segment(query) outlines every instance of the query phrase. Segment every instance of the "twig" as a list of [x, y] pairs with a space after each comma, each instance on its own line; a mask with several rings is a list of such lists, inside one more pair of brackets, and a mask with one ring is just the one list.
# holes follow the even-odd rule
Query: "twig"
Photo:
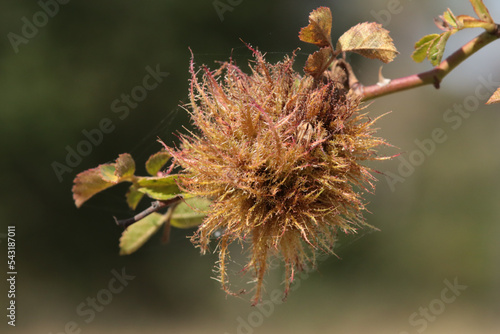
[[443, 78], [466, 59], [476, 52], [496, 39], [500, 38], [500, 25], [497, 24], [495, 30], [491, 32], [484, 32], [463, 46], [452, 54], [433, 69], [429, 71], [392, 80], [387, 85], [381, 86], [377, 84], [365, 87], [361, 85], [355, 88], [358, 94], [360, 94], [363, 101], [379, 97], [393, 93], [429, 84], [433, 84], [438, 89]]
[[144, 218], [153, 213], [163, 208], [171, 206], [179, 203], [183, 198], [181, 195], [178, 195], [168, 200], [158, 201], [152, 202], [151, 206], [136, 215], [132, 217], [127, 219], [119, 220], [115, 217], [114, 217], [116, 224], [120, 226], [125, 228]]

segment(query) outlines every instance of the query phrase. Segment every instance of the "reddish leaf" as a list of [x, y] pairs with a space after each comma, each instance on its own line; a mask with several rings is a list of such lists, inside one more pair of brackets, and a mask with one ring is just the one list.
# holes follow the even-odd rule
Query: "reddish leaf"
[[459, 22], [470, 21], [476, 20], [477, 21], [478, 19], [468, 15], [460, 15], [456, 17], [457, 21]]
[[500, 103], [500, 89], [499, 87], [487, 102], [486, 104], [489, 104]]
[[326, 7], [320, 7], [310, 13], [309, 18], [309, 25], [302, 28], [299, 34], [299, 38], [303, 41], [309, 43], [314, 44], [320, 47], [331, 46], [332, 15], [330, 9]]
[[103, 164], [97, 167], [78, 174], [74, 180], [74, 185], [72, 189], [76, 206], [79, 207], [90, 198], [97, 193], [123, 181], [128, 181], [132, 182], [133, 175], [135, 171], [135, 164], [132, 158], [129, 154], [121, 154], [117, 159], [115, 163]]
[[90, 198], [97, 193], [110, 187], [114, 185], [114, 183], [103, 180], [99, 167], [87, 170], [78, 174], [74, 180], [74, 184], [72, 190], [73, 194], [73, 198], [77, 207], [81, 207], [82, 204]]
[[326, 69], [332, 56], [331, 48], [325, 47], [320, 50], [315, 52], [309, 56], [307, 60], [304, 68], [304, 72], [316, 78], [320, 76]]

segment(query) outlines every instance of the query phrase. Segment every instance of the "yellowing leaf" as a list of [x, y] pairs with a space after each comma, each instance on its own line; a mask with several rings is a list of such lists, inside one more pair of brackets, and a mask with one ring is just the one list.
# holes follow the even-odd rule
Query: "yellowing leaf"
[[99, 192], [114, 185], [124, 181], [133, 182], [134, 180], [135, 164], [132, 158], [129, 154], [121, 154], [117, 159], [115, 163], [102, 164], [97, 167], [78, 174], [74, 180], [74, 185], [72, 189], [76, 206], [79, 207], [86, 201], [94, 195]]
[[309, 25], [302, 28], [299, 34], [299, 38], [303, 41], [309, 43], [314, 44], [320, 47], [323, 47], [331, 45], [332, 15], [329, 8], [325, 7], [320, 7], [310, 13], [309, 18]]
[[489, 31], [493, 28], [494, 30], [496, 25], [494, 23], [486, 22], [470, 16], [466, 15], [458, 15], [457, 20], [461, 25], [462, 28], [481, 28], [485, 29]]
[[156, 176], [157, 174], [170, 158], [170, 154], [167, 151], [163, 150], [161, 151], [156, 153], [151, 156], [150, 157], [146, 163], [146, 169], [149, 174], [153, 176]]
[[445, 31], [450, 31], [453, 33], [460, 30], [467, 28], [482, 28], [490, 32], [496, 30], [496, 25], [495, 23], [476, 18], [466, 15], [459, 15], [456, 18], [449, 8], [446, 12], [437, 19], [434, 20], [438, 28]]
[[357, 53], [371, 59], [378, 59], [386, 63], [392, 61], [398, 53], [387, 30], [383, 28], [381, 24], [364, 22], [366, 23], [361, 23], [351, 28], [340, 37], [337, 43], [336, 50], [339, 52], [346, 52], [348, 51]]
[[98, 167], [98, 168], [101, 174], [102, 179], [108, 182], [117, 183], [119, 179], [117, 175], [115, 174], [116, 170], [115, 164], [103, 164], [99, 166]]
[[176, 181], [178, 175], [167, 175], [169, 176], [157, 177], [137, 177], [137, 190], [148, 195], [150, 197], [154, 199], [161, 200], [167, 200], [172, 198], [181, 193], [181, 191], [178, 187]]
[[188, 199], [178, 205], [173, 212], [171, 220], [170, 225], [177, 228], [190, 228], [195, 227], [201, 224], [207, 212], [211, 202], [205, 198], [193, 197], [195, 198]]
[[167, 218], [166, 216], [158, 213], [153, 213], [133, 224], [128, 227], [123, 233], [120, 239], [120, 255], [128, 255], [134, 252], [144, 244], [165, 222]]
[[487, 8], [484, 4], [482, 0], [470, 0], [471, 3], [479, 19], [486, 22], [490, 23], [494, 23], [494, 21], [491, 16]]
[[499, 87], [487, 102], [486, 104], [489, 104], [500, 103], [500, 89]]
[[133, 210], [135, 210], [138, 204], [143, 197], [144, 193], [137, 190], [137, 186], [136, 185], [132, 185], [126, 194], [126, 200], [129, 207]]
[[72, 190], [73, 194], [73, 198], [77, 207], [81, 207], [81, 205], [93, 196], [99, 192], [108, 188], [114, 185], [114, 183], [103, 180], [99, 166], [96, 168], [90, 169], [80, 173], [76, 176], [74, 180], [74, 184]]
[[468, 15], [460, 15], [456, 17], [457, 21], [459, 22], [470, 21], [476, 20], [477, 21], [478, 19]]
[[135, 163], [131, 155], [127, 153], [124, 154], [120, 154], [118, 158], [115, 163], [115, 175], [119, 178], [129, 177], [135, 174]]
[[325, 47], [315, 52], [308, 57], [306, 64], [304, 68], [304, 72], [317, 78], [325, 71], [329, 64], [330, 60], [332, 57], [332, 52], [330, 47]]

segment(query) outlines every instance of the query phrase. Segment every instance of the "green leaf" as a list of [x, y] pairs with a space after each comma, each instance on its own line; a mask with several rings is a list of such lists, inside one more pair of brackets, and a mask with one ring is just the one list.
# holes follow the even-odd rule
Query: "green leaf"
[[421, 39], [415, 44], [415, 50], [412, 55], [413, 60], [416, 62], [422, 62], [426, 57], [435, 67], [441, 62], [445, 49], [446, 43], [449, 38], [453, 33], [453, 31], [447, 31], [441, 34], [433, 34], [425, 36]]
[[447, 41], [451, 35], [452, 34], [451, 30], [446, 32], [442, 33], [431, 45], [428, 52], [428, 58], [432, 65], [435, 66], [439, 65], [442, 59]]
[[161, 151], [156, 153], [151, 156], [150, 157], [146, 163], [146, 169], [149, 174], [153, 176], [156, 176], [157, 174], [162, 168], [170, 158], [170, 154], [167, 151], [163, 150]]
[[75, 204], [78, 208], [85, 202], [93, 196], [99, 192], [108, 188], [114, 185], [114, 183], [103, 180], [99, 166], [96, 168], [90, 169], [80, 173], [75, 177], [73, 188], [72, 186], [73, 197]]
[[150, 197], [154, 199], [161, 200], [167, 200], [172, 198], [181, 193], [181, 191], [178, 186], [176, 182], [178, 175], [166, 175], [168, 176], [156, 177], [137, 177], [137, 190], [148, 195]]
[[203, 198], [197, 197], [193, 197], [195, 198], [188, 199], [182, 202], [176, 207], [174, 211], [170, 222], [171, 226], [178, 228], [190, 228], [195, 227], [201, 224], [209, 208], [211, 201]]
[[412, 55], [413, 60], [416, 62], [421, 62], [427, 58], [427, 55], [429, 48], [434, 41], [435, 39], [439, 38], [440, 34], [432, 34], [425, 36], [418, 41], [415, 45], [415, 50]]
[[129, 207], [133, 210], [135, 210], [138, 204], [145, 194], [137, 190], [137, 187], [134, 183], [129, 189], [127, 193], [126, 194], [126, 200]]
[[299, 39], [307, 43], [315, 44], [319, 47], [331, 46], [332, 13], [329, 8], [325, 7], [320, 7], [310, 13], [309, 18], [309, 25], [302, 28], [299, 34]]
[[135, 163], [131, 155], [127, 153], [123, 154], [120, 154], [118, 158], [115, 163], [115, 174], [119, 179], [124, 178], [126, 178], [134, 175], [135, 171]]
[[500, 103], [500, 89], [499, 87], [487, 102], [486, 104], [489, 104]]
[[445, 13], [434, 20], [435, 23], [438, 28], [444, 31], [451, 31], [455, 32], [460, 30], [464, 28], [463, 21], [459, 20], [452, 12], [449, 7]]
[[490, 23], [494, 23], [494, 21], [491, 16], [487, 8], [484, 4], [482, 0], [470, 0], [475, 12], [480, 20]]
[[449, 24], [447, 25], [449, 25], [454, 28], [458, 28], [459, 26], [459, 22], [457, 22], [457, 19], [450, 9], [448, 8], [446, 12], [445, 11], [442, 17], [443, 20]]
[[120, 255], [128, 255], [134, 252], [138, 249], [164, 224], [166, 220], [166, 216], [158, 213], [153, 213], [131, 225], [124, 231], [120, 239]]
[[383, 25], [373, 22], [364, 22], [366, 23], [361, 23], [351, 28], [340, 37], [337, 43], [336, 50], [338, 52], [354, 52], [371, 59], [378, 59], [386, 63], [391, 62], [396, 56], [398, 52], [393, 43], [392, 39], [389, 35], [389, 31], [381, 27]]

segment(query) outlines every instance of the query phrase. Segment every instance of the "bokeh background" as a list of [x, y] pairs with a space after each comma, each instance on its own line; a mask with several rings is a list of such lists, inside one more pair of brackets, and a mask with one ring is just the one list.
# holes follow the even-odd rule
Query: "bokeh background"
[[[8, 272], [5, 236], [8, 224], [17, 226], [17, 327], [7, 326], [5, 314], [0, 327], [3, 333], [399, 333], [500, 333], [500, 106], [483, 106], [485, 99], [474, 96], [484, 77], [500, 82], [500, 43], [493, 43], [468, 60], [445, 79], [440, 90], [426, 87], [375, 100], [368, 109], [373, 117], [392, 111], [378, 122], [379, 134], [396, 147], [387, 149], [388, 154], [402, 153], [399, 158], [372, 165], [382, 172], [397, 173], [403, 161], [418, 156], [415, 140], [426, 141], [437, 127], [443, 130], [447, 139], [393, 187], [381, 173], [375, 195], [368, 195], [367, 222], [381, 231], [361, 230], [358, 235], [340, 239], [336, 254], [321, 261], [319, 268], [298, 282], [286, 303], [263, 309], [250, 307], [250, 296], [227, 297], [213, 278], [214, 254], [201, 256], [187, 238], [193, 231], [173, 230], [170, 243], [162, 246], [157, 235], [135, 254], [121, 258], [118, 254], [118, 240], [121, 232], [111, 218], [131, 216], [123, 201], [124, 186], [99, 194], [77, 211], [71, 197], [72, 180], [78, 172], [115, 159], [122, 152], [132, 153], [142, 174], [147, 157], [159, 149], [158, 136], [171, 145], [177, 141], [173, 133], [190, 124], [185, 111], [177, 106], [187, 99], [190, 47], [197, 63], [216, 67], [215, 61], [233, 57], [244, 68], [250, 55], [242, 40], [268, 53], [268, 60], [276, 61], [298, 48], [297, 71], [314, 48], [298, 41], [297, 34], [311, 10], [323, 4], [333, 9], [333, 39], [360, 21], [380, 21], [390, 32], [401, 55], [383, 68], [384, 77], [393, 78], [430, 69], [430, 63], [414, 64], [410, 57], [413, 45], [422, 35], [438, 32], [432, 20], [449, 7], [457, 14], [474, 14], [467, 0], [281, 1], [218, 1], [231, 9], [218, 16], [213, 0], [173, 1], [69, 1], [15, 52], [7, 34], [21, 34], [24, 16], [30, 21], [42, 7], [34, 1], [19, 0], [0, 3], [0, 140], [2, 187], [0, 209], [2, 273]], [[65, 161], [67, 147], [75, 148], [85, 138], [81, 131], [97, 128], [102, 118], [109, 118], [115, 127], [79, 164], [59, 180], [51, 164]], [[112, 109], [110, 103], [143, 82], [147, 66], [170, 73], [123, 121]], [[82, 316], [76, 308], [108, 288], [114, 270], [123, 270], [135, 278], [89, 321], [89, 315]], [[381, 62], [353, 56], [349, 58], [361, 82], [375, 84]], [[446, 280], [468, 286], [452, 303], [439, 302]], [[479, 33], [478, 29], [453, 35], [446, 54]], [[280, 284], [283, 272], [280, 267], [269, 274], [266, 299]], [[500, 18], [500, 4], [494, 0], [485, 0], [497, 22]], [[465, 118], [447, 110], [471, 102]], [[7, 280], [1, 279], [2, 308], [6, 314]], [[427, 320], [419, 312], [431, 306]], [[235, 268], [241, 265], [235, 255]]]

